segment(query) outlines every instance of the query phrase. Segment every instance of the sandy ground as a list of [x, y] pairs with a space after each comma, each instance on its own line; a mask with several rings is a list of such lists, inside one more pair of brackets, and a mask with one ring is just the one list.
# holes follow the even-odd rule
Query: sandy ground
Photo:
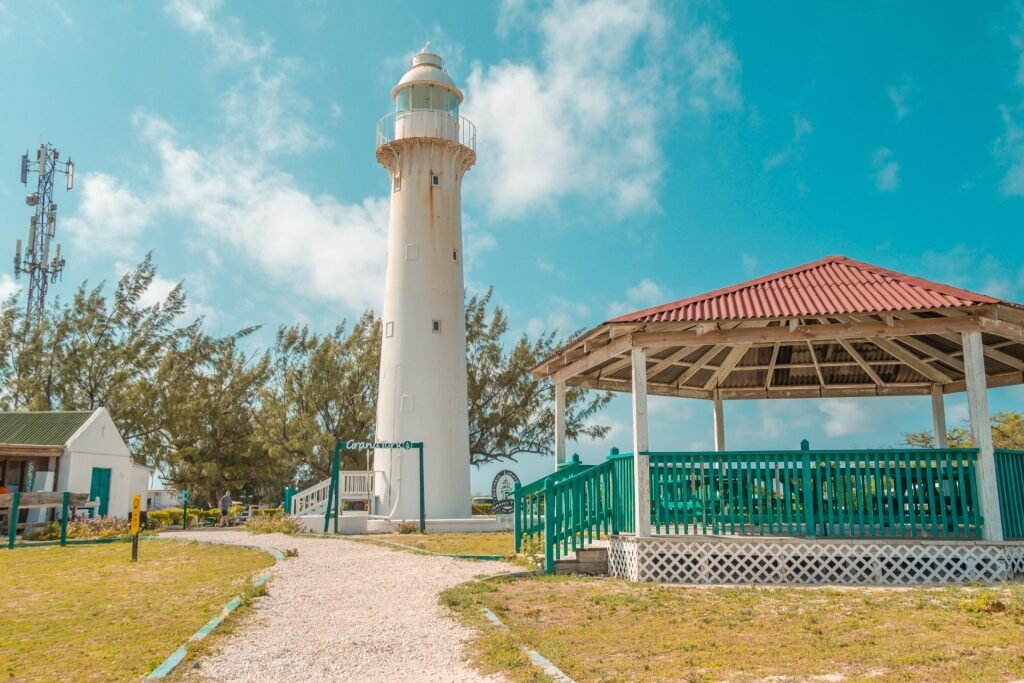
[[267, 596], [257, 599], [236, 633], [221, 642], [213, 654], [199, 661], [198, 675], [214, 681], [501, 681], [476, 674], [464, 661], [466, 645], [473, 633], [456, 622], [438, 602], [438, 594], [446, 588], [478, 576], [516, 570], [510, 565], [498, 562], [479, 562], [418, 555], [336, 538], [295, 537], [278, 534], [254, 535], [232, 530], [175, 532], [174, 537], [298, 550], [298, 557], [287, 558], [273, 568]]

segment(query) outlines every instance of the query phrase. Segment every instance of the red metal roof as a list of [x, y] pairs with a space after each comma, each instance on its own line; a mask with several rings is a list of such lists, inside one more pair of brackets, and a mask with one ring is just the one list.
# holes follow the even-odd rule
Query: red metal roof
[[606, 322], [614, 323], [693, 322], [724, 320], [800, 317], [966, 307], [1006, 303], [994, 298], [889, 270], [841, 256], [832, 256], [817, 261], [716, 291], [623, 315]]

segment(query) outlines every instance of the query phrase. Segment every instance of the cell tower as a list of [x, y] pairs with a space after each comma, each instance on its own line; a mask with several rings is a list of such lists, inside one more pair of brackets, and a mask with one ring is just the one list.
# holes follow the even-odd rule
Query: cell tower
[[57, 206], [53, 201], [54, 179], [57, 173], [66, 174], [66, 190], [71, 191], [74, 181], [74, 164], [70, 158], [65, 162], [59, 161], [59, 151], [48, 143], [40, 146], [35, 160], [31, 160], [27, 151], [22, 157], [20, 175], [22, 183], [27, 185], [28, 176], [31, 171], [36, 171], [38, 178], [36, 192], [27, 195], [26, 204], [36, 210], [31, 217], [27, 244], [23, 253], [21, 239], [17, 240], [14, 261], [16, 278], [23, 273], [29, 277], [26, 310], [26, 319], [30, 321], [45, 310], [45, 301], [49, 284], [55, 282], [62, 272], [65, 262], [61, 255], [61, 246], [56, 244], [54, 257], [50, 260], [50, 243], [55, 238]]

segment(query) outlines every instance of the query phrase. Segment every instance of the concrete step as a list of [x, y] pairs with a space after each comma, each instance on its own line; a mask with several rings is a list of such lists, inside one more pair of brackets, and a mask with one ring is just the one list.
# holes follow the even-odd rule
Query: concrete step
[[607, 548], [587, 548], [578, 550], [575, 557], [556, 560], [554, 569], [556, 574], [604, 575], [608, 573]]

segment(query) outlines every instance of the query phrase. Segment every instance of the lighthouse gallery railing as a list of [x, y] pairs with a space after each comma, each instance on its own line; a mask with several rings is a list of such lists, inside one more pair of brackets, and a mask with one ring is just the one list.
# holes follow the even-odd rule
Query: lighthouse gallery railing
[[376, 145], [377, 149], [398, 139], [411, 138], [439, 138], [458, 143], [476, 152], [476, 126], [464, 117], [451, 115], [443, 111], [428, 109], [414, 109], [411, 110], [391, 112], [378, 121], [376, 131]]

